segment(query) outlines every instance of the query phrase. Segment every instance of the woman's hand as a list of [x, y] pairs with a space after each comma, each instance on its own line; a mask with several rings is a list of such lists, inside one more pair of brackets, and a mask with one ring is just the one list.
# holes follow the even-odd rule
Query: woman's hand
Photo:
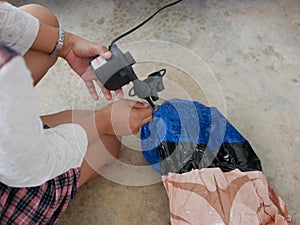
[[[95, 81], [101, 89], [106, 98], [106, 99], [110, 100], [112, 97], [110, 91], [105, 88], [97, 78], [93, 71], [90, 68], [89, 64], [92, 59], [99, 55], [104, 59], [109, 59], [111, 56], [111, 52], [104, 46], [98, 45], [86, 40], [79, 37], [73, 34], [66, 32], [65, 35], [65, 40], [63, 49], [60, 51], [59, 55], [66, 60], [72, 69], [82, 78], [86, 85], [90, 93], [94, 100], [98, 100], [99, 97], [96, 91], [94, 83]], [[118, 98], [123, 98], [123, 93], [121, 89], [116, 91]]]
[[125, 135], [134, 134], [138, 132], [141, 126], [149, 122], [152, 118], [152, 110], [146, 102], [139, 102], [128, 100], [123, 99], [110, 104], [100, 111], [103, 117], [104, 118], [99, 118], [103, 121], [101, 122], [105, 121], [105, 133], [113, 135]]
[[[103, 86], [103, 85], [96, 76], [94, 72], [92, 70], [90, 66], [86, 70], [81, 77], [82, 79], [85, 83], [87, 87], [89, 92], [93, 98], [94, 100], [98, 100], [99, 97], [97, 92], [96, 91], [94, 83], [97, 83], [101, 90], [107, 100], [111, 100], [112, 98], [111, 92]], [[115, 92], [119, 100], [123, 98], [123, 93], [122, 89], [119, 89], [115, 91]]]

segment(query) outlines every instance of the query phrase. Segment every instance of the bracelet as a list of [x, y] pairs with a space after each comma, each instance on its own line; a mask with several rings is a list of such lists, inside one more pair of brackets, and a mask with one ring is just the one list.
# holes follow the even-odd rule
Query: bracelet
[[62, 48], [63, 47], [64, 35], [64, 30], [61, 28], [59, 28], [58, 39], [56, 44], [53, 50], [49, 55], [52, 57], [57, 57], [59, 52]]

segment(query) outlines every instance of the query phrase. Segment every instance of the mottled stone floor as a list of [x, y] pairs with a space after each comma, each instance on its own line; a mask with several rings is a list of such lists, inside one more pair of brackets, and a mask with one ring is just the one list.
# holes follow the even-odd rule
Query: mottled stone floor
[[[138, 75], [142, 77], [159, 68], [166, 67], [168, 71], [166, 78], [166, 89], [161, 96], [163, 100], [177, 97], [196, 100], [219, 108], [235, 127], [247, 138], [262, 161], [264, 172], [270, 182], [287, 204], [295, 224], [300, 224], [300, 153], [300, 62], [300, 0], [270, 1], [192, 0], [185, 0], [180, 4], [160, 14], [142, 28], [117, 43], [124, 51], [130, 50], [138, 62], [135, 66]], [[86, 225], [90, 224], [113, 225], [141, 224], [148, 225], [159, 224], [164, 225], [169, 224], [168, 200], [158, 175], [149, 168], [141, 155], [138, 137], [133, 136], [125, 139], [120, 162], [113, 166], [109, 173], [79, 189], [77, 197], [63, 216], [58, 224]], [[108, 45], [111, 40], [140, 22], [157, 9], [170, 1], [98, 0], [35, 0], [55, 12], [64, 28], [96, 42]], [[100, 108], [106, 103], [103, 97], [96, 104], [92, 101], [80, 79], [70, 71], [65, 63], [61, 61], [41, 82], [36, 89], [42, 114], [73, 108]], [[29, 1], [13, 1], [20, 5]]]

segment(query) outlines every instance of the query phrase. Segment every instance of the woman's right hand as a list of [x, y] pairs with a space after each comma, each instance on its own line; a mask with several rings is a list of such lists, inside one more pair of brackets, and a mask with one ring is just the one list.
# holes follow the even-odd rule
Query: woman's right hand
[[110, 104], [101, 110], [104, 117], [100, 119], [105, 120], [105, 131], [104, 129], [105, 134], [116, 135], [128, 135], [137, 133], [141, 127], [143, 125], [149, 122], [152, 118], [152, 110], [148, 103], [122, 99], [122, 100], [117, 101]]

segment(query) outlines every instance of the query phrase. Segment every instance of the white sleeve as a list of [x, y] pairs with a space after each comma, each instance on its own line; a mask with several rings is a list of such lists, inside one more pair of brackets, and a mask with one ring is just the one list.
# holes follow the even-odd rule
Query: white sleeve
[[22, 55], [26, 53], [32, 45], [38, 33], [39, 29], [39, 23], [38, 19], [27, 13], [17, 8], [6, 2], [0, 2], [0, 42], [6, 45], [11, 47]]
[[74, 124], [66, 124], [45, 130], [39, 117], [36, 99], [33, 86], [33, 81], [22, 57], [18, 55], [0, 69], [0, 181], [8, 186], [21, 187], [37, 186], [65, 172], [71, 168], [75, 168], [80, 166], [86, 152], [88, 142], [86, 132], [81, 126]]

